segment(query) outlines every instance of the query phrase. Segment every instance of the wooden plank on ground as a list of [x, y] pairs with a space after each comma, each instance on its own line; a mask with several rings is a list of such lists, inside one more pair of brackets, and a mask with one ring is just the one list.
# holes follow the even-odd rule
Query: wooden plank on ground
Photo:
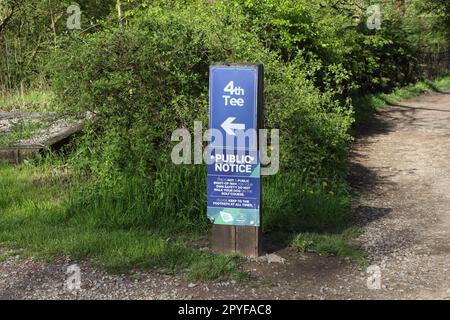
[[1, 148], [0, 151], [0, 160], [1, 160], [14, 164], [18, 163], [18, 149], [16, 148]]

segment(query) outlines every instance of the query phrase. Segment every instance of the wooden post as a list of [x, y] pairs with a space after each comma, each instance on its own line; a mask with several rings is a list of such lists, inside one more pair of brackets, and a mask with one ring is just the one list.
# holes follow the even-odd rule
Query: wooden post
[[[260, 222], [259, 226], [248, 226], [230, 225], [214, 224], [212, 230], [211, 247], [214, 252], [223, 253], [238, 253], [248, 257], [257, 257], [262, 255], [262, 206], [260, 202], [259, 210], [260, 218]], [[263, 127], [264, 81], [263, 71], [264, 73], [263, 65], [257, 65], [258, 73], [257, 108], [257, 129], [262, 129]], [[262, 184], [260, 179], [260, 194], [259, 199], [261, 199]], [[260, 147], [259, 136], [258, 136], [258, 151]]]
[[234, 226], [223, 225], [213, 224], [212, 243], [212, 247], [213, 251], [220, 253], [236, 253], [236, 227]]
[[243, 254], [244, 256], [253, 257], [257, 257], [262, 255], [261, 234], [261, 227], [257, 227], [237, 226], [236, 229], [236, 252]]

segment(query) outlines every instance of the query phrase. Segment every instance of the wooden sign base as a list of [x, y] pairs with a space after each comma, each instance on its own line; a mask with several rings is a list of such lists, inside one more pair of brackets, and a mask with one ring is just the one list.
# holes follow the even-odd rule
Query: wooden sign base
[[261, 228], [259, 227], [236, 226], [220, 225], [214, 224], [212, 234], [212, 251], [219, 253], [238, 253], [248, 257], [258, 257], [262, 255], [262, 247], [261, 243], [262, 237]]

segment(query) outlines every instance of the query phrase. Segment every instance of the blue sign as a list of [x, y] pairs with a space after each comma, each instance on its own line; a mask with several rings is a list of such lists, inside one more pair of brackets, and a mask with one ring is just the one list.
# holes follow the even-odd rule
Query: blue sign
[[207, 211], [209, 219], [216, 224], [246, 226], [260, 226], [260, 195], [261, 191], [260, 176], [260, 160], [258, 148], [258, 93], [259, 73], [258, 65], [247, 65], [231, 66], [215, 65], [210, 67], [210, 126], [212, 137], [209, 153], [207, 189]]

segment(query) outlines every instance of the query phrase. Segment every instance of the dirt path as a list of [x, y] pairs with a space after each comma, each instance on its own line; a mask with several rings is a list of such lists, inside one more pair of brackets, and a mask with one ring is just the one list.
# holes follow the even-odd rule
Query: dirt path
[[369, 255], [370, 264], [380, 271], [381, 286], [367, 287], [368, 273], [345, 259], [298, 253], [288, 248], [276, 253], [287, 259], [285, 264], [269, 264], [265, 262], [246, 262], [245, 267], [252, 273], [252, 281], [243, 284], [231, 282], [211, 283], [190, 283], [177, 278], [153, 273], [134, 272], [130, 275], [108, 275], [81, 263], [82, 291], [70, 292], [64, 289], [65, 270], [72, 262], [64, 260], [48, 264], [23, 259], [14, 255], [0, 262], [0, 298], [118, 298], [167, 299], [180, 298], [283, 299], [370, 299], [377, 298], [400, 299], [450, 299], [450, 92], [424, 95], [385, 109], [375, 117], [353, 148], [351, 181], [360, 195], [353, 206], [360, 220], [363, 232], [360, 239]]
[[364, 228], [364, 233], [361, 237], [373, 263], [380, 265], [384, 282], [390, 292], [378, 292], [380, 296], [404, 298], [443, 298], [450, 299], [450, 188], [450, 92], [422, 96], [405, 101], [386, 109], [378, 115], [366, 129], [354, 150], [353, 177], [363, 195], [359, 200], [359, 212], [362, 218], [369, 222]]

